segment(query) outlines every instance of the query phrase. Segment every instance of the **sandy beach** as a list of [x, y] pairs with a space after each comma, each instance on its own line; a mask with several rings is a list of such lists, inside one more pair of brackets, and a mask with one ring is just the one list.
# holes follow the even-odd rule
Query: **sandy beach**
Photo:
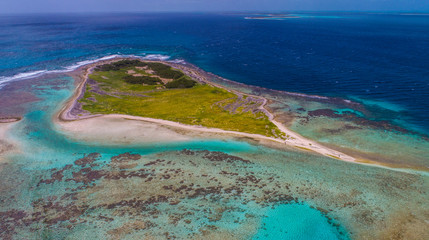
[[[177, 129], [172, 129], [159, 123], [134, 120], [132, 116], [116, 115], [106, 115], [97, 117], [89, 118], [76, 121], [60, 121], [57, 125], [62, 132], [70, 133], [74, 139], [81, 141], [92, 142], [101, 142], [114, 145], [134, 144], [161, 143], [183, 141], [187, 141], [191, 140], [191, 137], [185, 134], [181, 134]], [[109, 138], [108, 142], [104, 141]]]
[[[116, 58], [87, 65], [78, 69], [70, 74], [76, 79], [76, 91], [53, 120], [58, 126], [62, 130], [81, 140], [94, 141], [105, 139], [114, 139], [111, 143], [122, 143], [162, 141], [189, 140], [191, 136], [195, 137], [196, 134], [205, 134], [232, 138], [239, 137], [251, 138], [257, 141], [267, 141], [307, 151], [315, 152], [329, 157], [345, 161], [354, 162], [355, 158], [345, 154], [323, 146], [311, 140], [305, 138], [290, 130], [280, 123], [275, 120], [275, 116], [264, 107], [267, 101], [266, 99], [258, 96], [251, 96], [261, 99], [263, 103], [259, 107], [276, 126], [287, 136], [286, 140], [259, 135], [198, 126], [188, 125], [165, 120], [134, 116], [114, 114], [106, 115], [92, 115], [82, 112], [76, 113], [77, 100], [82, 96], [86, 81], [95, 66], [125, 59], [123, 58]], [[238, 95], [243, 93], [228, 89], [223, 86], [211, 82], [206, 78], [204, 73], [197, 72], [194, 68], [189, 68], [184, 64], [161, 62], [170, 65], [183, 71], [196, 80], [217, 87], [225, 89]], [[116, 129], [112, 131], [110, 131], [106, 129]]]

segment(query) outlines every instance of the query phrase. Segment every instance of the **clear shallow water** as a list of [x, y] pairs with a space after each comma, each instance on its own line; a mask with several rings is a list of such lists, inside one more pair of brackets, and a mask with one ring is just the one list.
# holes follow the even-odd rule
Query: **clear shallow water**
[[429, 93], [428, 72], [429, 60], [426, 53], [429, 49], [429, 17], [394, 14], [303, 14], [301, 18], [270, 21], [244, 19], [244, 15], [162, 14], [114, 14], [106, 15], [58, 15], [0, 16], [0, 82], [22, 73], [47, 70], [60, 70], [74, 65], [78, 62], [118, 54], [162, 54], [186, 60], [221, 76], [245, 83], [274, 89], [333, 96], [347, 97], [352, 96], [371, 101], [375, 100], [401, 107], [398, 111], [382, 111], [380, 118], [394, 120], [399, 124], [427, 131], [429, 124], [425, 119], [428, 114]]
[[320, 212], [305, 205], [295, 204], [291, 204], [289, 205], [285, 205], [277, 206], [267, 211], [267, 216], [263, 219], [261, 228], [252, 239], [258, 240], [267, 239], [283, 239], [306, 240], [317, 239], [324, 240], [339, 239], [338, 233], [330, 224], [327, 220]]

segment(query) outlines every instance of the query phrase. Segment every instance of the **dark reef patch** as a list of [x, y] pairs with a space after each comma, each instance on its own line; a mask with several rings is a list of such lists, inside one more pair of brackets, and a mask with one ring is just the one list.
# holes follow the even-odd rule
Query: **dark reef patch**
[[205, 150], [207, 151], [202, 151], [202, 152], [204, 155], [203, 159], [204, 158], [214, 162], [220, 161], [224, 161], [228, 163], [231, 163], [236, 161], [240, 161], [244, 163], [250, 163], [250, 161], [248, 160], [243, 159], [239, 157], [229, 155], [225, 153], [221, 152], [212, 152]]
[[91, 153], [86, 156], [82, 158], [77, 160], [74, 162], [76, 165], [84, 167], [85, 166], [88, 164], [90, 164], [97, 160], [101, 155], [98, 153]]
[[[331, 109], [316, 109], [318, 110], [308, 111], [307, 116], [298, 116], [299, 122], [304, 125], [308, 123], [311, 118], [327, 117], [334, 119], [340, 119], [346, 123], [344, 128], [332, 133], [339, 133], [346, 130], [361, 129], [367, 127], [375, 129], [391, 131], [400, 133], [405, 134], [413, 134], [417, 135], [422, 136], [423, 139], [428, 137], [420, 133], [409, 130], [399, 126], [393, 124], [386, 120], [374, 120], [363, 117], [349, 111], [346, 111], [342, 113]], [[354, 125], [347, 124], [348, 122]]]
[[337, 114], [339, 113], [331, 109], [318, 109], [313, 111], [308, 111], [308, 116], [313, 117], [320, 117], [324, 116], [333, 118], [337, 118], [341, 116], [341, 114]]

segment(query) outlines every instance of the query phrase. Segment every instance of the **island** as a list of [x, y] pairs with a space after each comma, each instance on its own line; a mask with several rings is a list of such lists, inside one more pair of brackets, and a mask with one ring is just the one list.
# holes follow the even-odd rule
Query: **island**
[[255, 16], [249, 16], [245, 17], [245, 19], [252, 20], [281, 20], [288, 19], [301, 18], [301, 17], [297, 15], [287, 14], [258, 14]]
[[164, 61], [151, 61], [134, 58], [117, 58], [98, 62], [83, 67], [74, 75], [79, 79], [76, 92], [58, 115], [58, 122], [67, 122], [103, 116], [109, 116], [113, 118], [129, 119], [155, 123], [178, 128], [189, 131], [229, 135], [236, 136], [258, 141], [267, 141], [279, 147], [286, 146], [305, 151], [315, 152], [332, 158], [354, 162], [353, 157], [319, 144], [313, 140], [307, 139], [285, 127], [282, 123], [278, 122], [270, 111], [265, 108], [268, 100], [263, 97], [240, 92], [210, 81], [207, 73], [188, 64]]

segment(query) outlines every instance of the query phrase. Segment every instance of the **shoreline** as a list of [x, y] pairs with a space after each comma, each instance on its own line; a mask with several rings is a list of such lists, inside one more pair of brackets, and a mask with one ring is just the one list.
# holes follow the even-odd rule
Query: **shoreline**
[[[402, 165], [390, 164], [365, 158], [352, 156], [319, 143], [313, 140], [308, 139], [289, 129], [281, 123], [275, 120], [275, 115], [265, 108], [265, 106], [269, 100], [264, 97], [241, 92], [234, 89], [230, 89], [219, 83], [215, 83], [209, 80], [210, 77], [215, 77], [227, 82], [234, 83], [236, 82], [218, 76], [212, 73], [207, 72], [192, 64], [185, 62], [180, 63], [175, 62], [152, 60], [145, 60], [135, 57], [118, 57], [113, 59], [102, 60], [82, 66], [67, 74], [74, 79], [76, 88], [73, 94], [63, 105], [57, 113], [53, 116], [52, 121], [66, 133], [75, 134], [79, 132], [78, 127], [74, 126], [69, 123], [78, 122], [85, 120], [90, 120], [104, 124], [108, 121], [114, 121], [116, 127], [125, 123], [129, 124], [129, 121], [133, 121], [148, 125], [157, 126], [164, 129], [172, 130], [173, 134], [180, 134], [179, 138], [172, 139], [178, 139], [195, 137], [225, 139], [240, 139], [253, 143], [257, 143], [267, 147], [278, 149], [283, 149], [287, 148], [314, 154], [319, 154], [334, 159], [357, 164], [380, 167], [392, 170], [409, 172], [408, 170], [414, 170], [426, 172], [428, 170], [420, 168], [408, 167]], [[126, 59], [137, 60], [149, 62], [159, 62], [180, 70], [194, 79], [200, 82], [224, 89], [237, 95], [248, 95], [263, 101], [259, 108], [264, 112], [269, 119], [280, 131], [288, 136], [287, 139], [281, 139], [255, 134], [206, 127], [186, 124], [160, 119], [120, 114], [91, 114], [87, 112], [79, 111], [80, 116], [72, 114], [72, 111], [76, 106], [80, 97], [84, 94], [84, 89], [87, 80], [93, 69], [98, 65], [110, 63]], [[321, 98], [329, 101], [328, 97], [285, 92], [285, 94], [307, 98]], [[148, 136], [140, 133], [140, 136], [159, 139], [155, 134]], [[89, 136], [88, 131], [79, 134]], [[122, 138], [126, 139], [127, 135], [119, 134]], [[167, 137], [163, 141], [168, 142], [172, 140]], [[124, 142], [118, 141], [121, 143], [131, 144], [128, 140]], [[135, 135], [135, 131], [140, 132], [136, 127], [132, 133]], [[83, 137], [86, 139], [97, 139], [92, 137]], [[241, 86], [246, 87], [246, 85], [241, 83], [237, 83]], [[80, 123], [79, 128], [85, 128]], [[142, 142], [139, 138], [136, 142]]]
[[[82, 114], [82, 116], [78, 116], [72, 113], [78, 103], [78, 99], [84, 94], [84, 88], [89, 75], [96, 66], [126, 59], [138, 59], [136, 58], [128, 58], [120, 57], [112, 59], [103, 60], [83, 66], [69, 74], [76, 80], [76, 90], [72, 96], [64, 105], [53, 120], [60, 125], [65, 122], [83, 120], [81, 119], [96, 118], [102, 116], [108, 116], [119, 119], [125, 119], [149, 122], [182, 129], [192, 131], [214, 134], [230, 135], [236, 137], [246, 137], [255, 140], [261, 140], [270, 141], [279, 144], [284, 144], [299, 150], [303, 150], [313, 152], [332, 158], [350, 162], [356, 162], [356, 159], [348, 155], [323, 146], [311, 140], [307, 139], [288, 129], [276, 120], [274, 115], [265, 108], [268, 99], [259, 96], [246, 94], [261, 100], [262, 102], [259, 109], [264, 112], [271, 122], [277, 126], [277, 128], [287, 136], [286, 140], [255, 134], [224, 130], [216, 128], [210, 128], [199, 126], [190, 125], [159, 119], [117, 114], [110, 114], [106, 115], [98, 114], [94, 115], [88, 114]], [[146, 61], [149, 62], [160, 62], [183, 71], [184, 73], [200, 82], [224, 89], [237, 95], [244, 95], [241, 92], [227, 88], [219, 84], [213, 83], [207, 79], [208, 74], [201, 70], [186, 66], [186, 64], [181, 64], [163, 61]]]
[[[76, 88], [72, 96], [66, 101], [58, 112], [53, 116], [52, 121], [66, 132], [73, 134], [79, 132], [76, 127], [67, 126], [67, 123], [78, 122], [82, 120], [93, 120], [100, 123], [106, 123], [106, 119], [112, 121], [116, 121], [116, 126], [132, 121], [148, 124], [171, 130], [176, 134], [180, 135], [179, 139], [194, 137], [225, 139], [240, 139], [252, 143], [256, 143], [268, 147], [281, 150], [286, 148], [309, 153], [322, 155], [334, 159], [352, 163], [370, 166], [374, 166], [401, 172], [409, 172], [418, 171], [427, 172], [426, 169], [405, 166], [380, 162], [366, 158], [361, 156], [355, 157], [329, 147], [312, 140], [308, 139], [289, 129], [281, 123], [275, 120], [275, 115], [265, 108], [269, 100], [264, 97], [238, 91], [234, 89], [230, 89], [220, 84], [207, 80], [212, 76], [231, 83], [235, 82], [205, 71], [194, 65], [186, 62], [175, 62], [152, 60], [143, 60], [137, 57], [118, 57], [110, 59], [97, 61], [83, 66], [67, 74], [75, 79], [75, 84]], [[255, 134], [191, 125], [166, 120], [119, 114], [94, 114], [86, 113], [81, 111], [82, 116], [76, 116], [71, 113], [80, 98], [84, 93], [83, 89], [86, 85], [86, 82], [93, 69], [100, 64], [105, 64], [126, 59], [137, 60], [149, 62], [159, 62], [180, 70], [200, 82], [224, 89], [235, 94], [248, 95], [263, 100], [263, 104], [260, 105], [260, 109], [265, 113], [271, 122], [277, 126], [280, 131], [288, 136], [287, 139], [281, 139]], [[284, 92], [293, 96], [308, 98], [320, 98], [331, 102], [330, 98], [321, 96]], [[150, 139], [159, 137], [155, 135], [149, 135]], [[82, 132], [81, 135], [91, 135], [87, 132]], [[240, 86], [247, 87], [247, 85], [238, 82]], [[348, 100], [340, 100], [345, 101], [349, 104], [354, 104]], [[118, 141], [122, 144], [126, 143], [130, 145], [129, 141], [124, 142]], [[166, 138], [165, 143], [172, 139]], [[128, 137], [119, 134], [125, 139]], [[87, 139], [95, 139], [88, 136]], [[139, 132], [137, 128], [133, 130]], [[141, 142], [140, 139], [135, 142]], [[338, 101], [335, 97], [333, 100]], [[282, 91], [272, 90], [276, 92]], [[82, 124], [78, 127], [82, 128]]]

